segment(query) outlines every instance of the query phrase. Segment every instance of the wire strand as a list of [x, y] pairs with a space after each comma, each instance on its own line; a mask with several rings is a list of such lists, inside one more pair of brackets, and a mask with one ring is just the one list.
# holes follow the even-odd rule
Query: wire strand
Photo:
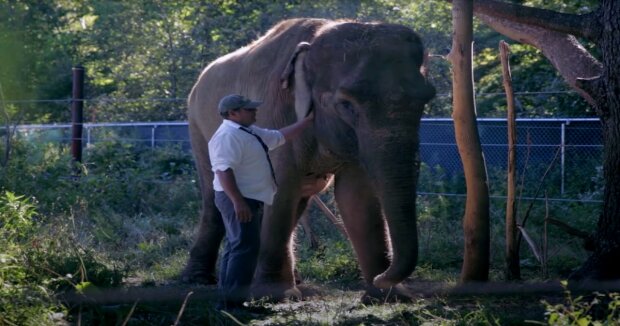
[[[75, 99], [76, 101], [91, 102], [105, 102], [116, 103], [139, 102], [159, 101], [164, 102], [183, 102], [187, 101], [187, 97], [175, 98], [163, 98], [159, 97], [147, 98], [115, 98], [111, 97], [109, 98], [104, 97], [100, 98], [91, 98]], [[71, 98], [65, 98], [63, 99], [8, 99], [2, 102], [12, 104], [35, 103], [70, 103], [75, 100]], [[514, 95], [521, 96], [535, 96], [544, 95], [567, 94], [572, 94], [579, 95], [574, 91], [565, 90], [563, 91], [557, 90], [559, 91], [527, 91], [515, 92]], [[491, 92], [489, 93], [481, 93], [475, 94], [476, 97], [495, 96], [505, 96], [505, 92]], [[435, 96], [438, 97], [451, 97], [452, 93], [440, 93]]]

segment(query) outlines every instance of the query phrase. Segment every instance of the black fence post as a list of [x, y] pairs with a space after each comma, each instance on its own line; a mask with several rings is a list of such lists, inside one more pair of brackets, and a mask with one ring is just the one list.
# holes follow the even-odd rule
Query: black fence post
[[72, 136], [71, 149], [72, 157], [75, 162], [82, 162], [82, 142], [83, 120], [84, 78], [84, 68], [81, 66], [72, 67], [72, 77], [73, 81], [72, 92]]

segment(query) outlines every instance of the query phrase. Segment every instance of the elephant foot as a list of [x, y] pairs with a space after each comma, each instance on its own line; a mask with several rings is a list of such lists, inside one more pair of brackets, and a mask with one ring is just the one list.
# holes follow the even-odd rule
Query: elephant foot
[[400, 284], [387, 289], [380, 289], [373, 286], [368, 287], [362, 297], [361, 302], [366, 305], [372, 305], [388, 303], [407, 303], [412, 302], [414, 298], [413, 294], [409, 291], [403, 286]]
[[182, 272], [180, 276], [180, 280], [182, 283], [195, 284], [212, 285], [217, 284], [217, 279], [212, 272], [205, 268], [201, 268], [195, 264], [189, 262]]
[[302, 283], [303, 283], [303, 281], [301, 275], [296, 268], [295, 270], [294, 268], [293, 272], [296, 286]]
[[276, 303], [280, 302], [293, 301], [300, 301], [303, 297], [302, 293], [299, 288], [295, 286], [288, 288], [286, 288], [280, 285], [272, 284], [263, 284], [259, 285], [255, 285], [252, 292], [255, 298], [265, 299], [269, 302]]
[[284, 300], [287, 301], [301, 301], [303, 296], [302, 297], [302, 293], [299, 288], [295, 287], [285, 290], [284, 293]]

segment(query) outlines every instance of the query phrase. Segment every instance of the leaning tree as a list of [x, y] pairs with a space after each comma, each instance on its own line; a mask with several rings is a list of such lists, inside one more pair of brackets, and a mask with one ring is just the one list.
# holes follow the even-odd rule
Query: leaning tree
[[[604, 148], [603, 163], [605, 186], [603, 207], [593, 239], [595, 243], [594, 250], [589, 258], [572, 277], [576, 279], [588, 279], [607, 280], [620, 278], [620, 200], [620, 0], [600, 0], [598, 8], [586, 14], [569, 14], [538, 8], [529, 7], [496, 0], [474, 0], [474, 13], [477, 18], [498, 32], [516, 41], [534, 46], [540, 50], [564, 78], [569, 85], [573, 88], [595, 108], [603, 126]], [[596, 46], [597, 58], [585, 48], [579, 40], [590, 42]]]

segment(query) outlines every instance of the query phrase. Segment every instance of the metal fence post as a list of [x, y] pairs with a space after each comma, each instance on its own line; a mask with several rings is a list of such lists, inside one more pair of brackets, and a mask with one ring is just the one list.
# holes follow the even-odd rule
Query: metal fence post
[[157, 127], [157, 126], [155, 123], [152, 127], [151, 134], [151, 148], [154, 149], [155, 145], [155, 131]]
[[565, 191], [565, 138], [566, 122], [561, 123], [561, 188], [560, 186], [561, 194], [563, 195]]
[[73, 160], [77, 162], [82, 162], [82, 140], [83, 118], [83, 102], [84, 94], [83, 90], [84, 86], [84, 68], [80, 66], [72, 67], [72, 76], [73, 80], [72, 93], [72, 132], [71, 151]]
[[87, 144], [86, 142], [87, 148], [91, 145], [91, 128], [87, 126], [86, 125], [87, 139]]

